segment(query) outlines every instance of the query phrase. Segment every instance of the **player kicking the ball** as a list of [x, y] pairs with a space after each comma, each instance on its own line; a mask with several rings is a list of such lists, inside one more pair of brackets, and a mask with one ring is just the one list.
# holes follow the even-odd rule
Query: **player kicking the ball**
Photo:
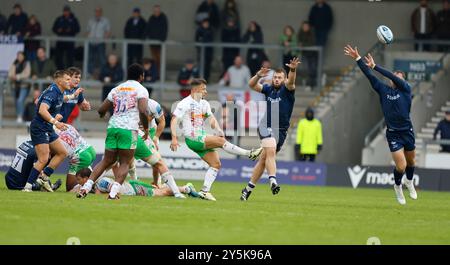
[[[369, 80], [373, 89], [378, 93], [387, 128], [386, 132], [386, 136], [393, 159], [395, 163], [394, 176], [395, 183], [394, 188], [398, 202], [402, 205], [407, 204], [402, 189], [402, 177], [406, 171], [406, 178], [405, 184], [409, 191], [410, 197], [417, 200], [417, 193], [414, 187], [413, 180], [415, 161], [415, 140], [413, 126], [410, 117], [410, 111], [412, 100], [412, 94], [410, 85], [405, 80], [405, 74], [400, 71], [391, 72], [375, 64], [374, 60], [369, 53], [365, 58], [365, 62], [361, 59], [357, 47], [353, 48], [348, 44], [344, 49], [345, 55], [352, 57]], [[373, 73], [371, 69], [375, 70], [390, 80], [389, 85], [378, 79]]]
[[[224, 138], [224, 134], [218, 122], [212, 113], [210, 105], [207, 101], [203, 99], [207, 95], [206, 86], [207, 82], [203, 79], [194, 79], [191, 83], [191, 94], [179, 102], [174, 110], [171, 125], [172, 142], [170, 147], [172, 151], [176, 151], [178, 147], [177, 128], [179, 120], [182, 120], [183, 132], [187, 146], [201, 157], [210, 167], [206, 173], [203, 186], [199, 193], [201, 198], [214, 201], [216, 200], [210, 191], [213, 183], [221, 166], [219, 155], [215, 148], [221, 148], [225, 151], [231, 154], [245, 156], [253, 160], [257, 159], [261, 153], [262, 148], [246, 150], [230, 143]], [[217, 130], [220, 136], [206, 135], [205, 122], [206, 118], [210, 120], [211, 128]]]
[[281, 149], [287, 135], [287, 131], [290, 126], [290, 120], [295, 101], [295, 90], [296, 68], [300, 62], [298, 58], [293, 58], [287, 66], [290, 70], [288, 76], [284, 69], [275, 70], [272, 79], [272, 84], [260, 84], [260, 79], [268, 75], [270, 69], [263, 67], [250, 79], [249, 84], [250, 88], [263, 94], [266, 98], [267, 110], [258, 127], [258, 132], [263, 148], [261, 156], [254, 169], [251, 179], [243, 190], [240, 199], [245, 202], [249, 197], [266, 168], [269, 177], [270, 187], [273, 195], [279, 194], [280, 188], [276, 180], [276, 155]]

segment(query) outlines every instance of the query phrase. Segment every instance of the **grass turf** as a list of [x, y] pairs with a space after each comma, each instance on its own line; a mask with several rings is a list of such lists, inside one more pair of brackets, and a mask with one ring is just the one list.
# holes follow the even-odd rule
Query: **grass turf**
[[[41, 192], [25, 193], [7, 190], [4, 181], [3, 173], [0, 173], [0, 244], [65, 244], [68, 237], [78, 237], [82, 244], [366, 244], [368, 237], [378, 237], [382, 244], [450, 244], [450, 193], [430, 192], [419, 191], [419, 200], [413, 201], [407, 198], [407, 205], [401, 206], [395, 200], [393, 190], [336, 188], [330, 187], [308, 187], [284, 185], [279, 195], [273, 196], [266, 184], [257, 186], [247, 203], [239, 201], [240, 191], [245, 184], [216, 182], [213, 188], [213, 193], [219, 201], [213, 202], [197, 199], [177, 200], [172, 197], [156, 198], [122, 196], [120, 201], [107, 201], [104, 195], [90, 195], [84, 200], [76, 199], [74, 194], [62, 192], [48, 193]], [[201, 182], [194, 182], [200, 188]], [[180, 179], [177, 184], [185, 184]]]

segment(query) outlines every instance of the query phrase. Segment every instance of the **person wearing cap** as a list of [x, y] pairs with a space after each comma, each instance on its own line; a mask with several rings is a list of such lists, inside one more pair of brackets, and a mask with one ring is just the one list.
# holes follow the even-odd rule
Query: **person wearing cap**
[[[124, 36], [126, 39], [143, 40], [145, 39], [146, 22], [142, 16], [140, 9], [136, 7], [133, 10], [132, 16], [127, 20], [124, 30]], [[139, 63], [142, 61], [143, 53], [143, 44], [128, 44], [127, 53], [127, 61], [129, 66], [133, 63]]]
[[[80, 26], [78, 20], [71, 11], [69, 6], [67, 4], [63, 9], [63, 15], [56, 18], [53, 25], [52, 29], [55, 34], [59, 37], [73, 37], [77, 35], [80, 31]], [[56, 60], [55, 62], [58, 69], [64, 69], [68, 67], [73, 65], [75, 54], [75, 46], [74, 42], [70, 41], [57, 41], [56, 44], [56, 49], [55, 56]], [[64, 62], [64, 57], [66, 58], [66, 62]]]
[[296, 141], [295, 150], [296, 160], [314, 162], [317, 154], [322, 148], [323, 141], [322, 136], [322, 126], [319, 120], [314, 118], [314, 111], [312, 108], [308, 107], [305, 114], [306, 118], [300, 120], [297, 127], [297, 137]]
[[13, 7], [14, 12], [10, 15], [8, 20], [7, 22], [6, 31], [4, 31], [8, 34], [15, 35], [19, 36], [22, 35], [28, 22], [28, 18], [27, 14], [23, 11], [21, 5], [17, 3]]
[[[450, 140], [450, 109], [445, 112], [445, 118], [440, 121], [435, 129], [433, 136], [433, 140], [436, 140], [436, 135], [437, 137], [438, 132], [440, 132], [440, 139], [443, 140]], [[450, 145], [448, 144], [441, 144], [441, 152], [443, 152], [450, 153]]]
[[200, 76], [198, 68], [194, 65], [194, 60], [190, 58], [185, 61], [185, 65], [179, 70], [177, 81], [180, 86], [180, 94], [181, 98], [183, 98], [187, 97], [190, 93], [190, 82], [195, 78], [199, 78]]

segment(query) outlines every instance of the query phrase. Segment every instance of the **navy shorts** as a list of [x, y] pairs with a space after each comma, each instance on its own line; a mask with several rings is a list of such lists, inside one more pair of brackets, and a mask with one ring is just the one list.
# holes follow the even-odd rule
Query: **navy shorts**
[[391, 152], [395, 152], [403, 148], [404, 148], [405, 151], [411, 151], [415, 150], [415, 137], [413, 129], [411, 128], [410, 130], [402, 131], [390, 131], [388, 128], [386, 131], [386, 137], [388, 142], [389, 148]]
[[260, 126], [257, 131], [259, 136], [261, 140], [267, 138], [275, 138], [277, 143], [276, 150], [277, 154], [280, 151], [285, 141], [287, 135], [287, 131], [286, 129], [282, 129], [276, 128], [276, 129]]
[[33, 143], [35, 146], [39, 144], [48, 144], [53, 142], [58, 139], [58, 135], [55, 132], [52, 127], [49, 128], [38, 123], [39, 122], [32, 121], [30, 125], [30, 133], [31, 139]]
[[13, 190], [22, 190], [24, 187], [26, 183], [27, 179], [22, 178], [18, 178], [10, 172], [7, 172], [6, 176], [5, 174], [5, 183], [8, 189]]

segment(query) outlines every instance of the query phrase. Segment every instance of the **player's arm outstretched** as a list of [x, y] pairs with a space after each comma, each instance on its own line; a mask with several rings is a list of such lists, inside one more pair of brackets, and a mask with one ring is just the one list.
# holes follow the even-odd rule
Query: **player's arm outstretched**
[[397, 88], [405, 90], [410, 91], [411, 89], [410, 85], [404, 80], [400, 78], [390, 71], [376, 64], [375, 63], [373, 58], [370, 53], [365, 57], [366, 63], [366, 64], [370, 64], [369, 68], [370, 67], [384, 76], [391, 80], [395, 84]]
[[60, 130], [64, 130], [63, 131], [67, 129], [67, 125], [52, 117], [48, 110], [49, 109], [49, 105], [45, 104], [47, 103], [42, 102], [39, 107], [39, 109], [38, 111], [41, 117], [46, 121], [52, 124], [57, 128]]
[[377, 92], [378, 90], [378, 85], [381, 81], [369, 70], [376, 66], [375, 65], [373, 61], [373, 59], [371, 63], [368, 57], [365, 58], [367, 62], [363, 62], [359, 53], [357, 47], [353, 48], [349, 45], [347, 45], [344, 49], [344, 54], [356, 60], [357, 64], [364, 74], [368, 79], [372, 86]]
[[291, 91], [294, 90], [295, 90], [296, 70], [300, 62], [299, 58], [295, 57], [292, 59], [291, 59], [289, 64], [286, 64], [287, 68], [288, 66], [290, 70], [288, 74], [288, 77], [286, 85], [287, 89]]
[[256, 74], [256, 75], [251, 78], [249, 82], [249, 87], [254, 90], [258, 92], [262, 92], [263, 87], [259, 82], [260, 79], [268, 75], [270, 68], [262, 67]]

